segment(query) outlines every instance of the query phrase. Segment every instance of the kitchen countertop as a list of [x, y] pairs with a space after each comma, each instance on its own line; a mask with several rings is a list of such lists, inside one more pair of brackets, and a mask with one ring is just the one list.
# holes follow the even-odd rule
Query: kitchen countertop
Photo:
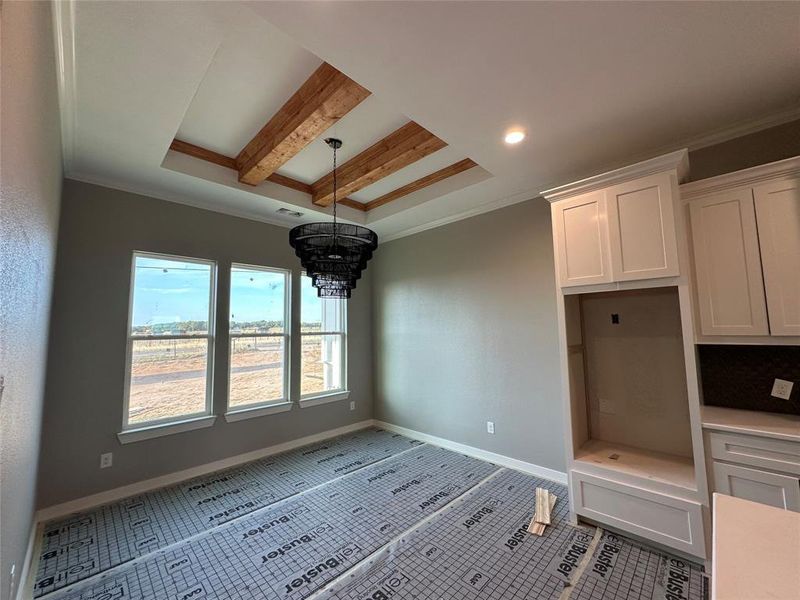
[[800, 594], [800, 513], [785, 510], [715, 493], [713, 497], [713, 550], [712, 573], [712, 600], [750, 600], [759, 599], [782, 600], [798, 600]]
[[784, 440], [800, 442], [800, 416], [792, 415], [735, 409], [712, 406], [701, 406], [701, 419], [703, 428], [707, 429], [767, 437]]

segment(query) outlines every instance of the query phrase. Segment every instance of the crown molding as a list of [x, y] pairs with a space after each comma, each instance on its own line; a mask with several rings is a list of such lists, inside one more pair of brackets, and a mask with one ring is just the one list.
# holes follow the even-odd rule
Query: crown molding
[[683, 201], [698, 197], [726, 191], [731, 189], [750, 186], [767, 181], [800, 175], [800, 156], [798, 156], [713, 177], [684, 184], [679, 187]]
[[499, 200], [487, 203], [465, 211], [461, 212], [412, 227], [400, 230], [392, 234], [382, 235], [380, 239], [384, 243], [419, 233], [463, 220], [486, 213], [490, 212], [525, 201], [536, 199], [539, 195], [533, 190], [517, 193]]
[[637, 163], [561, 186], [542, 191], [541, 195], [551, 203], [570, 197], [590, 192], [623, 182], [658, 173], [673, 170], [677, 172], [679, 182], [687, 177], [689, 168], [688, 159], [688, 149], [679, 150]]
[[722, 143], [800, 119], [800, 106], [795, 106], [788, 109], [776, 112], [761, 118], [743, 120], [731, 126], [721, 128], [711, 132], [690, 138], [682, 144], [691, 151], [697, 150]]
[[62, 158], [65, 174], [69, 174], [72, 168], [75, 151], [75, 143], [77, 131], [77, 103], [75, 49], [75, 3], [71, 0], [64, 0], [52, 3], [52, 14], [57, 73], [57, 85], [61, 131]]
[[73, 172], [65, 176], [66, 179], [145, 197], [174, 203], [198, 209], [263, 223], [289, 229], [295, 226], [300, 222], [292, 223], [268, 218], [260, 214], [239, 210], [229, 207], [219, 207], [199, 202], [196, 199], [176, 194], [168, 193], [120, 183], [116, 181], [79, 172]]

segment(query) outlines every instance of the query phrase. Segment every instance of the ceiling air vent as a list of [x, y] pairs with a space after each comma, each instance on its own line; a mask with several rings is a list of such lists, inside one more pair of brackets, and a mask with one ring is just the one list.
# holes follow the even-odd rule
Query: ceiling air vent
[[303, 216], [303, 213], [291, 210], [286, 208], [281, 208], [277, 210], [279, 214], [295, 218], [299, 218], [299, 217]]

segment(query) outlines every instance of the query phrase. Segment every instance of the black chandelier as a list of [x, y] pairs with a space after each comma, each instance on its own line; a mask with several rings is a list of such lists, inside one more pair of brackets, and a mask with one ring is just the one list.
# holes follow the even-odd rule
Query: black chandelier
[[351, 298], [351, 293], [378, 244], [377, 235], [370, 229], [356, 225], [337, 222], [337, 173], [336, 152], [342, 145], [342, 141], [335, 138], [326, 138], [325, 143], [333, 149], [333, 222], [317, 222], [297, 226], [290, 231], [289, 240], [313, 284], [317, 288], [319, 297], [342, 298]]

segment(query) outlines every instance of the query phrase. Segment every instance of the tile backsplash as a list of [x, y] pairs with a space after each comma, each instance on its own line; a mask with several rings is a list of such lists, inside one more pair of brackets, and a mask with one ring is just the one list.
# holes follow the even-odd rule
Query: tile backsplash
[[[699, 345], [698, 350], [702, 382], [703, 401], [706, 405], [800, 415], [800, 346], [712, 345]], [[789, 401], [772, 397], [771, 392], [775, 378], [795, 382]]]

